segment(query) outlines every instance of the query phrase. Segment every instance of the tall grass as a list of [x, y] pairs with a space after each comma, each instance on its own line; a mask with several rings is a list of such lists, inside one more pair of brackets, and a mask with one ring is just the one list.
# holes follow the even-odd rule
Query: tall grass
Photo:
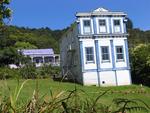
[[19, 97], [24, 89], [24, 85], [28, 83], [29, 80], [26, 80], [20, 84], [20, 80], [17, 80], [17, 84], [14, 90], [10, 89], [10, 88], [7, 84], [7, 82], [5, 82], [5, 87], [7, 87], [7, 92], [8, 92], [7, 96], [5, 96], [1, 97], [0, 104], [0, 113], [123, 113], [140, 111], [145, 112], [149, 112], [150, 108], [146, 103], [141, 100], [137, 99], [133, 99], [117, 98], [112, 101], [112, 103], [108, 103], [107, 105], [102, 103], [101, 99], [104, 95], [108, 94], [109, 90], [99, 92], [98, 96], [96, 97], [92, 97], [83, 90], [76, 87], [76, 85], [75, 84], [74, 89], [65, 91], [57, 92], [59, 93], [54, 93], [50, 88], [49, 93], [50, 94], [45, 94], [41, 96], [40, 97], [39, 90], [39, 82], [37, 78], [36, 81], [36, 86], [34, 90], [33, 91], [32, 97], [28, 97], [31, 98], [23, 103], [22, 104], [20, 99], [19, 101]]

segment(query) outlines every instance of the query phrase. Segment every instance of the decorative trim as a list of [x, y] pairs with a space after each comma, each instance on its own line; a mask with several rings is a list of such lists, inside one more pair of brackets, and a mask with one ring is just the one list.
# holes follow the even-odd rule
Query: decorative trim
[[124, 31], [124, 33], [127, 33], [126, 23], [123, 23]]
[[98, 40], [95, 40], [95, 46], [96, 58], [97, 70], [97, 74], [98, 84], [100, 87], [100, 73], [99, 75], [100, 67], [100, 61], [99, 57], [100, 59], [99, 54], [99, 47]]
[[108, 21], [109, 21], [109, 29], [110, 35], [112, 32], [112, 30], [111, 23], [112, 25], [111, 20], [111, 16]]
[[99, 72], [100, 68], [100, 59], [98, 58], [100, 58], [99, 54], [100, 56], [99, 51], [99, 47], [98, 40], [95, 40], [95, 46], [96, 58], [97, 68]]
[[109, 34], [105, 33], [107, 34], [93, 34], [95, 35], [90, 34], [78, 35], [79, 40], [81, 38], [85, 39], [90, 38], [90, 39], [97, 38], [127, 38], [127, 37], [129, 34], [124, 33], [126, 34], [117, 33], [119, 34]]
[[78, 25], [78, 34], [81, 34], [81, 23], [76, 24]]
[[127, 39], [124, 39], [125, 47], [126, 59], [127, 67], [130, 69], [129, 57], [128, 48], [128, 44]]
[[97, 29], [96, 18], [93, 18], [93, 26], [94, 34], [97, 34]]
[[131, 70], [126, 67], [121, 67], [119, 68], [114, 68], [116, 69], [110, 68], [101, 68], [100, 70], [94, 69], [86, 69], [82, 72], [97, 72], [110, 71], [116, 71], [127, 70]]
[[114, 71], [116, 67], [115, 62], [114, 47], [113, 40], [110, 40], [111, 50], [112, 62], [113, 69]]
[[80, 43], [80, 58], [81, 64], [82, 72], [84, 72], [84, 64], [83, 51], [83, 42], [82, 41], [78, 42]]
[[125, 48], [126, 56], [127, 67], [129, 70], [130, 83], [131, 85], [132, 83], [131, 72], [130, 68], [129, 55], [128, 44], [127, 39], [124, 39], [125, 44]]

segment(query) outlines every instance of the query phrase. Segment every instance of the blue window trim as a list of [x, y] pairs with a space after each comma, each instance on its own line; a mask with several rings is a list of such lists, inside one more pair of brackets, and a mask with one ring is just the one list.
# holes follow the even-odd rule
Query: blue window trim
[[94, 34], [97, 34], [97, 27], [96, 22], [96, 18], [94, 16], [93, 21]]
[[112, 26], [111, 20], [111, 16], [109, 19], [109, 31], [111, 35], [112, 33], [112, 27], [111, 24]]
[[116, 68], [115, 60], [114, 47], [113, 40], [110, 40], [111, 50], [112, 61], [113, 69], [114, 71]]
[[125, 50], [126, 56], [127, 67], [130, 69], [129, 56], [128, 50], [129, 52], [128, 48], [128, 44], [127, 39], [124, 39], [125, 46]]
[[78, 34], [81, 34], [81, 24], [80, 23], [76, 24], [78, 25]]
[[124, 33], [127, 33], [126, 23], [123, 23], [124, 31]]
[[99, 57], [100, 59], [99, 54], [99, 47], [98, 40], [95, 40], [95, 50], [96, 56], [97, 70], [96, 69], [97, 75], [98, 83], [99, 87], [101, 85], [100, 82], [100, 72], [99, 74], [100, 70], [100, 61]]
[[99, 54], [100, 56], [99, 51], [99, 47], [98, 40], [95, 40], [95, 44], [96, 54], [96, 59], [97, 65], [97, 69], [100, 70], [100, 59], [98, 58], [100, 58]]

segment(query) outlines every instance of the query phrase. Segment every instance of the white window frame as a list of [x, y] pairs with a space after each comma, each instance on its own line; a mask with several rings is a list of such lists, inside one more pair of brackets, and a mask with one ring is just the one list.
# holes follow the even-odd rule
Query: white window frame
[[[123, 62], [124, 60], [124, 47], [122, 46], [116, 46], [116, 61], [119, 62]], [[122, 49], [122, 52], [119, 52], [118, 54], [117, 49], [120, 48]], [[120, 57], [118, 60], [118, 55], [122, 55], [122, 56], [121, 60]]]
[[[103, 46], [99, 47], [101, 48], [101, 59], [103, 63], [106, 62], [110, 62], [110, 57], [109, 46]], [[106, 55], [109, 55], [107, 57], [109, 58], [107, 59], [103, 59], [105, 54]], [[104, 53], [103, 50], [103, 48], [107, 49], [107, 52]]]
[[[115, 33], [121, 33], [121, 20], [119, 19], [113, 19], [113, 24], [114, 28], [113, 26], [114, 32]], [[115, 25], [115, 21], [119, 21], [119, 25]], [[117, 28], [119, 28], [119, 31], [116, 31]]]
[[[107, 24], [106, 21], [107, 23], [106, 19], [98, 19], [98, 21], [99, 33], [107, 33]], [[104, 20], [105, 21], [105, 25], [100, 25], [100, 21], [102, 20], [103, 21]], [[100, 30], [104, 28], [105, 28], [105, 31], [104, 32]]]
[[[90, 19], [85, 19], [83, 20], [83, 32], [84, 34], [91, 34], [92, 33], [92, 28], [91, 28], [92, 27], [92, 24]], [[85, 21], [89, 21], [90, 22], [90, 26], [87, 27], [87, 26], [85, 26], [85, 23], [84, 23]], [[85, 28], [86, 29], [86, 27], [88, 28], [89, 27], [90, 30], [90, 32], [86, 32]]]
[[[94, 63], [94, 47], [85, 47], [85, 53], [86, 63]], [[91, 49], [92, 51], [92, 53], [87, 53], [87, 49]], [[91, 57], [92, 55], [92, 59], [89, 60], [88, 57]]]

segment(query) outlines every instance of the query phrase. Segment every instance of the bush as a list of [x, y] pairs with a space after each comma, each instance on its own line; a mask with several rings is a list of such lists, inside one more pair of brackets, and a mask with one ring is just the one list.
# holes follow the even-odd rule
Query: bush
[[7, 67], [1, 67], [0, 70], [0, 79], [7, 79], [19, 77], [19, 71], [16, 69], [11, 69]]
[[19, 69], [20, 75], [22, 78], [27, 79], [33, 79], [37, 78], [37, 73], [35, 65], [33, 63], [29, 63], [23, 66], [23, 67]]
[[142, 82], [142, 84], [150, 86], [150, 81], [149, 83], [150, 79], [150, 44], [140, 44], [134, 48], [130, 49], [131, 60], [131, 64], [132, 78], [133, 82], [136, 83], [141, 84]]
[[40, 77], [44, 78], [51, 77], [54, 75], [58, 75], [60, 72], [60, 68], [58, 67], [54, 67], [50, 65], [44, 65], [43, 67], [37, 68], [37, 71], [40, 76]]

